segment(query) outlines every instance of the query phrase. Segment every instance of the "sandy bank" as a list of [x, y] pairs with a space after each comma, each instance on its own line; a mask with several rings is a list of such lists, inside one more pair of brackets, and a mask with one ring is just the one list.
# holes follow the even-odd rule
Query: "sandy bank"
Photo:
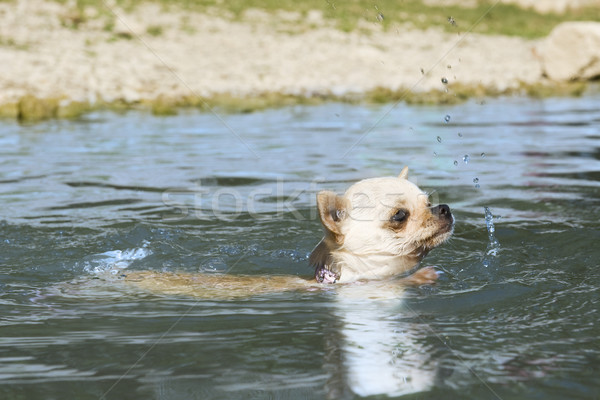
[[537, 41], [518, 38], [461, 33], [448, 33], [432, 29], [424, 31], [401, 28], [384, 31], [375, 23], [367, 23], [362, 29], [348, 33], [335, 30], [317, 11], [304, 17], [290, 13], [274, 17], [257, 11], [249, 12], [242, 22], [214, 15], [177, 11], [165, 12], [153, 4], [140, 5], [131, 14], [113, 6], [106, 17], [98, 16], [96, 10], [89, 9], [78, 15], [71, 6], [38, 0], [30, 0], [13, 3], [0, 3], [0, 59], [6, 60], [0, 64], [0, 105], [15, 104], [26, 95], [60, 100], [63, 104], [74, 101], [92, 104], [117, 102], [134, 103], [159, 97], [173, 99], [209, 97], [224, 93], [241, 98], [267, 92], [306, 96], [344, 96], [364, 93], [379, 87], [395, 90], [406, 89], [412, 92], [442, 91], [454, 84], [484, 87], [497, 92], [542, 80], [541, 63], [535, 52]]

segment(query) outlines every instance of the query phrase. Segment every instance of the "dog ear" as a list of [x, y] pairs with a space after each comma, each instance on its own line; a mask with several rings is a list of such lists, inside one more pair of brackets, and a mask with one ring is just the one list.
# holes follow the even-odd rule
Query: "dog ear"
[[408, 179], [408, 166], [405, 166], [402, 170], [398, 176], [399, 179]]
[[322, 191], [317, 194], [317, 206], [319, 213], [320, 219], [325, 228], [336, 237], [336, 239], [342, 235], [341, 230], [341, 223], [347, 216], [347, 200], [344, 196], [339, 196], [333, 192], [329, 191]]

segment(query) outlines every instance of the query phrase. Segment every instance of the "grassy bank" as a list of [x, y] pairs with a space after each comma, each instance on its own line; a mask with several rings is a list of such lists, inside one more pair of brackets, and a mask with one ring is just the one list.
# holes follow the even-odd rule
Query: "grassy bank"
[[[311, 71], [326, 71], [314, 81], [319, 82], [317, 94], [293, 95], [270, 90], [272, 86], [295, 92], [304, 90], [291, 84], [298, 77], [282, 74], [279, 78], [284, 84], [251, 86], [236, 92], [215, 94], [202, 98], [187, 94], [234, 90], [229, 77], [246, 77], [245, 69], [227, 69], [223, 77], [202, 82], [202, 91], [163, 90], [160, 84], [165, 78], [163, 64], [146, 70], [148, 74], [132, 73], [137, 68], [133, 63], [124, 69], [120, 62], [124, 52], [133, 60], [142, 60], [149, 50], [133, 41], [141, 38], [156, 41], [162, 46], [186, 45], [175, 49], [183, 70], [195, 70], [205, 59], [191, 57], [196, 51], [195, 43], [214, 40], [214, 32], [225, 38], [205, 60], [228, 52], [219, 50], [231, 42], [255, 45], [254, 30], [263, 25], [270, 28], [260, 32], [265, 40], [246, 58], [263, 60], [280, 51], [282, 41], [302, 42], [291, 48], [307, 48], [306, 54], [289, 54], [274, 61], [281, 71], [292, 70], [282, 61], [313, 58], [312, 50], [321, 37], [306, 45], [302, 32], [333, 26], [345, 31], [357, 30], [365, 35], [337, 35], [329, 29], [321, 31], [331, 36], [344, 38], [318, 51], [335, 59], [360, 48], [354, 42], [347, 46], [344, 39], [360, 37], [372, 48], [388, 51], [382, 43], [408, 27], [423, 29], [437, 26], [457, 34], [472, 30], [477, 32], [535, 37], [547, 34], [555, 24], [565, 20], [599, 18], [600, 10], [570, 11], [564, 15], [544, 14], [507, 5], [470, 1], [473, 7], [448, 6], [433, 7], [414, 0], [376, 0], [372, 2], [319, 0], [296, 2], [289, 0], [141, 0], [160, 4], [167, 10], [172, 9], [174, 18], [152, 19], [159, 7], [139, 7], [142, 1], [116, 0], [107, 3], [102, 0], [55, 0], [65, 7], [50, 3], [51, 17], [41, 25], [43, 32], [61, 31], [60, 45], [79, 38], [81, 58], [71, 57], [65, 66], [81, 66], [80, 60], [89, 67], [104, 66], [96, 72], [97, 77], [111, 76], [114, 67], [118, 65], [123, 76], [137, 78], [130, 81], [119, 76], [100, 82], [97, 96], [104, 99], [137, 98], [120, 89], [124, 87], [133, 93], [144, 87], [144, 100], [88, 103], [69, 100], [85, 98], [88, 73], [65, 67], [77, 76], [78, 91], [67, 91], [65, 85], [50, 86], [51, 90], [32, 91], [36, 84], [19, 86], [22, 75], [20, 70], [13, 71], [11, 84], [21, 90], [9, 97], [10, 103], [0, 104], [0, 117], [30, 122], [54, 118], [76, 118], [91, 111], [107, 109], [114, 110], [143, 109], [158, 115], [174, 115], [184, 108], [230, 112], [245, 112], [299, 104], [317, 104], [327, 101], [370, 104], [403, 102], [410, 104], [454, 104], [473, 98], [519, 95], [537, 97], [580, 95], [588, 85], [582, 82], [558, 83], [543, 79], [529, 41], [491, 37], [469, 50], [478, 63], [463, 71], [463, 76], [450, 83], [437, 79], [437, 85], [421, 86], [436, 90], [416, 91], [388, 88], [386, 80], [376, 79], [390, 73], [403, 77], [411, 75], [409, 70], [368, 68], [360, 61], [378, 58], [377, 52], [368, 52], [359, 60], [349, 59], [333, 69], [326, 70], [327, 62], [311, 67]], [[66, 50], [52, 50], [55, 43], [44, 38], [30, 41], [28, 34], [0, 39], [0, 46], [10, 49], [13, 57], [38, 54], [42, 48], [53, 56]], [[380, 86], [357, 94], [333, 95], [327, 83], [330, 75], [355, 70], [366, 71], [349, 79], [357, 91]], [[406, 32], [419, 46], [412, 54], [424, 52], [457, 36], [411, 29]], [[116, 4], [123, 9], [138, 10], [139, 29], [136, 33], [128, 26], [115, 27], [115, 16], [105, 4]], [[492, 49], [501, 68], [491, 69], [490, 77], [474, 74], [489, 64], [489, 52], [484, 57], [481, 50]], [[232, 57], [222, 57], [218, 62], [202, 67], [212, 71], [231, 66], [244, 66], [243, 60], [232, 62]], [[394, 66], [410, 65], [412, 59], [394, 47]], [[57, 73], [55, 78], [35, 81], [38, 87], [69, 79]], [[220, 25], [219, 29], [204, 26], [214, 14]], [[182, 8], [204, 13], [203, 18], [191, 19], [192, 12], [180, 13]], [[413, 87], [409, 78], [390, 86]], [[389, 34], [374, 33], [373, 26], [382, 26]], [[26, 15], [38, 16], [34, 3]], [[520, 52], [515, 54], [515, 43], [525, 43]], [[260, 75], [263, 66], [255, 65], [252, 73]], [[164, 96], [153, 98], [154, 93], [171, 93], [172, 97]], [[140, 76], [155, 85], [147, 89]], [[502, 87], [512, 87], [505, 90], [494, 89], [496, 81]], [[517, 81], [536, 82], [514, 86]], [[28, 61], [22, 65], [28, 67], [37, 63]], [[190, 82], [202, 76], [191, 74]], [[243, 24], [229, 23], [238, 20], [248, 22]], [[40, 74], [32, 68], [31, 77]], [[56, 92], [54, 98], [42, 98]], [[146, 59], [143, 66], [153, 64]], [[45, 72], [52, 63], [46, 62]], [[522, 72], [502, 75], [515, 70]]]
[[[542, 14], [532, 9], [524, 9], [514, 5], [497, 3], [493, 1], [482, 0], [467, 2], [470, 6], [452, 5], [428, 5], [419, 0], [375, 0], [371, 1], [357, 0], [305, 0], [301, 1], [291, 0], [114, 0], [120, 7], [131, 10], [143, 1], [159, 3], [167, 9], [177, 7], [196, 11], [213, 13], [222, 17], [230, 17], [234, 19], [243, 19], [249, 9], [258, 9], [274, 15], [280, 11], [299, 14], [299, 19], [285, 18], [285, 24], [293, 32], [295, 23], [306, 27], [306, 17], [311, 10], [320, 10], [325, 20], [344, 31], [348, 31], [364, 28], [366, 23], [379, 24], [385, 29], [399, 29], [403, 26], [409, 26], [420, 29], [435, 27], [451, 32], [462, 32], [471, 31], [484, 34], [494, 34], [535, 38], [546, 36], [558, 24], [565, 21], [587, 20], [600, 21], [600, 7], [591, 7], [567, 11], [561, 14], [552, 13]], [[110, 19], [112, 15], [106, 8], [106, 3], [101, 0], [76, 0], [76, 13], [69, 17], [71, 25], [75, 26], [87, 18], [83, 10], [87, 7], [93, 7], [99, 11], [98, 16]], [[156, 27], [156, 33], [160, 35], [160, 27]], [[66, 4], [68, 0], [56, 0]], [[110, 29], [110, 21], [105, 25]], [[309, 27], [314, 21], [308, 21]]]

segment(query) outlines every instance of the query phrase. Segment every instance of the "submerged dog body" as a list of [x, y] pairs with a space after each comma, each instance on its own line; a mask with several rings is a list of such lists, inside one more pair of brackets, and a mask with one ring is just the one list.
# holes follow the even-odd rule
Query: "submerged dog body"
[[[318, 192], [317, 205], [320, 219], [325, 229], [325, 235], [310, 255], [310, 263], [315, 269], [314, 278], [302, 278], [294, 276], [249, 276], [139, 272], [126, 273], [124, 280], [132, 285], [158, 293], [189, 295], [206, 298], [239, 297], [292, 290], [318, 288], [328, 283], [347, 283], [362, 280], [380, 280], [401, 275], [415, 267], [429, 251], [449, 238], [453, 232], [454, 219], [447, 205], [430, 206], [428, 195], [407, 179], [408, 169], [404, 168], [398, 177], [370, 178], [355, 183], [341, 196], [329, 191]], [[406, 284], [420, 284], [433, 283], [437, 278], [437, 273], [430, 267], [421, 269], [401, 281]]]

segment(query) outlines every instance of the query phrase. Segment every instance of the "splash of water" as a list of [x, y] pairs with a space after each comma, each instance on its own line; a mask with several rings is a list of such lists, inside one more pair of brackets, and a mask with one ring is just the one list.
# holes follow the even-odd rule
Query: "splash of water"
[[495, 236], [495, 232], [494, 217], [491, 211], [488, 207], [484, 207], [485, 217], [486, 226], [488, 234], [488, 240], [489, 240], [486, 251], [486, 256], [484, 260], [484, 266], [488, 267], [490, 263], [490, 259], [489, 256], [494, 257], [497, 255], [500, 248], [500, 244]]
[[116, 275], [129, 266], [135, 261], [142, 259], [153, 253], [149, 248], [149, 242], [144, 241], [142, 246], [143, 247], [123, 250], [114, 250], [90, 256], [85, 262], [84, 271], [99, 276]]

